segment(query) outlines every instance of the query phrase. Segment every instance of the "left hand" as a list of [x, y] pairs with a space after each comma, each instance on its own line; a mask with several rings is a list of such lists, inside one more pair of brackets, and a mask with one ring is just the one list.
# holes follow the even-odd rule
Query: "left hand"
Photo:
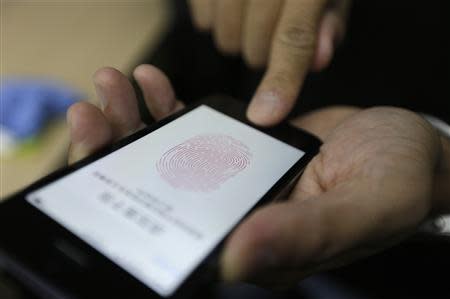
[[[225, 281], [248, 280], [268, 285], [288, 285], [314, 272], [347, 263], [362, 256], [370, 255], [404, 238], [416, 230], [432, 210], [439, 212], [444, 203], [436, 201], [435, 179], [438, 164], [442, 166], [441, 143], [434, 129], [418, 115], [403, 109], [383, 107], [359, 111], [353, 108], [327, 108], [297, 119], [294, 123], [320, 136], [324, 142], [320, 152], [308, 165], [300, 180], [286, 201], [265, 206], [255, 211], [236, 229], [227, 242], [222, 257], [222, 273]], [[113, 69], [107, 68], [98, 71], [94, 77], [99, 98], [104, 100], [102, 110], [87, 103], [76, 103], [68, 112], [72, 142], [70, 156], [72, 162], [97, 150], [101, 147], [133, 132], [142, 127], [133, 90], [125, 76]], [[183, 105], [175, 96], [167, 77], [153, 66], [143, 65], [135, 70], [134, 75], [142, 90], [148, 107], [155, 118], [160, 119], [180, 109]], [[448, 179], [448, 165], [445, 171]]]

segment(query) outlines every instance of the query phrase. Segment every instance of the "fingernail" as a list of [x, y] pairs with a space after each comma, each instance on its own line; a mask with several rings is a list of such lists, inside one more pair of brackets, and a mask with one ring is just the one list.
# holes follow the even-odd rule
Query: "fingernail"
[[265, 125], [272, 123], [278, 114], [278, 111], [281, 107], [281, 102], [279, 96], [273, 92], [264, 92], [256, 94], [249, 108], [248, 117], [251, 121], [257, 124]]

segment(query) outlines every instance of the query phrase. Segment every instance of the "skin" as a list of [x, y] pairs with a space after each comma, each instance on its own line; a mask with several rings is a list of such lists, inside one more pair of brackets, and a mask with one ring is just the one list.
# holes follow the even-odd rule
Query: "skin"
[[210, 31], [213, 35], [216, 46], [222, 53], [230, 55], [241, 55], [250, 67], [255, 68], [267, 67], [266, 72], [252, 100], [247, 112], [249, 119], [257, 124], [268, 126], [273, 125], [284, 119], [293, 107], [301, 89], [305, 77], [309, 70], [319, 71], [325, 68], [330, 62], [333, 56], [335, 47], [344, 36], [346, 20], [351, 0], [189, 0], [193, 24], [201, 31]]
[[[380, 107], [363, 110], [350, 107], [333, 107], [315, 111], [294, 120], [292, 124], [310, 131], [320, 137], [324, 142], [319, 154], [312, 160], [287, 200], [271, 204], [256, 210], [233, 232], [227, 241], [221, 259], [222, 278], [226, 281], [247, 281], [274, 287], [290, 285], [315, 272], [339, 266], [389, 247], [412, 234], [429, 215], [450, 211], [448, 183], [450, 179], [450, 144], [448, 139], [438, 134], [426, 121], [416, 114], [399, 108]], [[138, 114], [136, 98], [129, 82], [120, 72], [111, 68], [103, 68], [93, 75], [99, 98], [103, 100], [102, 109], [83, 101], [70, 107], [67, 115], [71, 130], [71, 145], [68, 162], [73, 162], [143, 127]], [[183, 103], [177, 100], [169, 81], [163, 73], [151, 65], [140, 65], [133, 74], [143, 91], [148, 108], [157, 120], [183, 108]]]

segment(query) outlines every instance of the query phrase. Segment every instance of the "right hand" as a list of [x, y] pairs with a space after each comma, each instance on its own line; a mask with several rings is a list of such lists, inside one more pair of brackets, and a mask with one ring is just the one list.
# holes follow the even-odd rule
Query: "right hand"
[[193, 21], [197, 28], [204, 31], [211, 31], [218, 49], [225, 54], [241, 54], [249, 66], [256, 68], [261, 68], [267, 65], [267, 70], [251, 102], [247, 113], [250, 120], [258, 125], [269, 126], [278, 123], [284, 119], [292, 109], [298, 96], [305, 78], [310, 69], [317, 71], [324, 69], [331, 61], [336, 46], [342, 40], [345, 30], [346, 21], [351, 1], [347, 0], [189, 0]]

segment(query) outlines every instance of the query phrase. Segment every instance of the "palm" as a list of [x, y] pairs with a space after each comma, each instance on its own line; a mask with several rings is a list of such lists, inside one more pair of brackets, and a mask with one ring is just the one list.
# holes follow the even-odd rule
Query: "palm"
[[[320, 152], [317, 156], [309, 165], [302, 180], [298, 185], [298, 189], [315, 196], [341, 188], [356, 181], [363, 182], [368, 179], [374, 187], [366, 191], [375, 191], [379, 194], [388, 195], [380, 187], [394, 181], [399, 187], [406, 189], [401, 193], [408, 197], [415, 193], [423, 201], [428, 198], [431, 181], [426, 179], [430, 172], [429, 164], [423, 162], [430, 158], [432, 146], [427, 145], [425, 141], [434, 142], [429, 136], [431, 131], [420, 118], [412, 113], [392, 108], [378, 108], [359, 112], [341, 123], [326, 136]], [[412, 184], [417, 179], [421, 180], [422, 184]], [[426, 203], [422, 202], [421, 207], [426, 208]]]

